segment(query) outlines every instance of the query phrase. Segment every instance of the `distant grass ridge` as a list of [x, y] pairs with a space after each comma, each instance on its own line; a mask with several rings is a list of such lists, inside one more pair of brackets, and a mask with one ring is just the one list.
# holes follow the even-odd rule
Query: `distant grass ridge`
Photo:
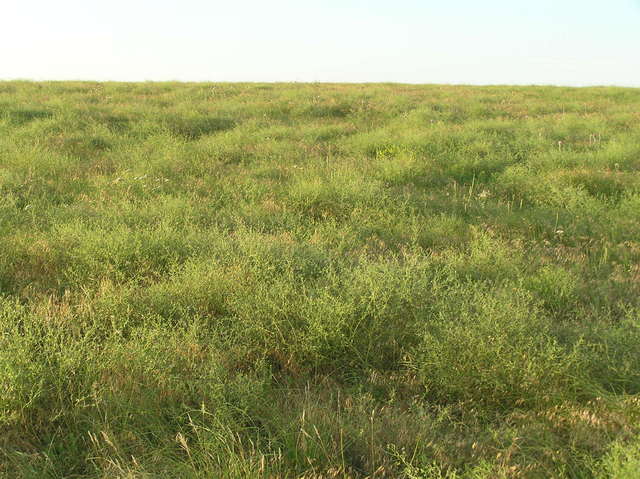
[[294, 477], [361, 478], [632, 478], [640, 459], [640, 90], [620, 88], [414, 86], [410, 85], [0, 82], [0, 478]]

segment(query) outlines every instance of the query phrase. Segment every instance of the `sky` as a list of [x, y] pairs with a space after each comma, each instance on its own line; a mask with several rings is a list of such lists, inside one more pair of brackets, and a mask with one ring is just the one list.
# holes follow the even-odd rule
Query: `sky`
[[153, 81], [350, 82], [395, 82], [408, 83], [606, 85], [640, 86], [640, 0], [483, 0], [434, 1], [426, 0], [208, 0], [0, 0], [0, 79]]

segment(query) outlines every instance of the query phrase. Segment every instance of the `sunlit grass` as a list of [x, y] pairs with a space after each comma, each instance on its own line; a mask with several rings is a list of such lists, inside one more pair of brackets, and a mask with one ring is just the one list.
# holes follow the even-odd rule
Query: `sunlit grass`
[[0, 92], [0, 478], [277, 477], [404, 477], [409, 478], [636, 477], [640, 427], [640, 91], [620, 88], [481, 87], [309, 84], [45, 83], [2, 82]]

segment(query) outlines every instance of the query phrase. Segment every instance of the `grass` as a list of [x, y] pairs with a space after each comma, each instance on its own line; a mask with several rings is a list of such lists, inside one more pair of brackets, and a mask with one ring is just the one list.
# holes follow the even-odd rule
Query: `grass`
[[486, 87], [302, 84], [53, 83], [1, 82], [0, 97], [0, 478], [162, 478], [259, 477], [352, 478], [635, 478], [640, 457], [640, 90], [617, 88]]

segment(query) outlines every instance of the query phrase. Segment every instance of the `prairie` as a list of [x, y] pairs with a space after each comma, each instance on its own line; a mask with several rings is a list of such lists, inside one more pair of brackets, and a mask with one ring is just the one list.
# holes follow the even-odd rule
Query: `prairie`
[[336, 478], [633, 478], [640, 466], [640, 90], [620, 88], [496, 87], [378, 84], [266, 84], [31, 82], [0, 82], [0, 478], [213, 478], [277, 477]]

